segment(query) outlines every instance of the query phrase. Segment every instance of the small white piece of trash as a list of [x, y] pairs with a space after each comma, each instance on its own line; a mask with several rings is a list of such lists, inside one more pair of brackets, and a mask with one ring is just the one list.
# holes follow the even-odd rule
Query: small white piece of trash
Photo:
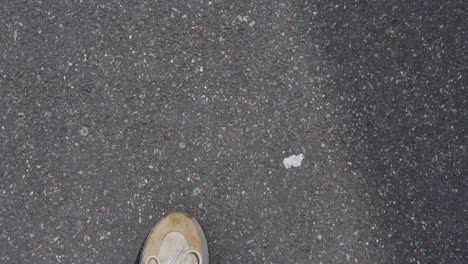
[[288, 169], [292, 167], [297, 167], [301, 166], [302, 160], [304, 159], [304, 155], [302, 154], [298, 154], [300, 155], [293, 155], [288, 157], [283, 160], [283, 165], [284, 165], [286, 169]]

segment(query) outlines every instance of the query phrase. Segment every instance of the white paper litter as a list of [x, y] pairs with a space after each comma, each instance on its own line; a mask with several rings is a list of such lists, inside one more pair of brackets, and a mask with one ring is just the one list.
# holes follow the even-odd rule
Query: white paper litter
[[302, 161], [304, 157], [303, 153], [298, 155], [293, 155], [284, 159], [283, 162], [284, 165], [286, 169], [288, 169], [292, 167], [297, 167], [301, 166]]

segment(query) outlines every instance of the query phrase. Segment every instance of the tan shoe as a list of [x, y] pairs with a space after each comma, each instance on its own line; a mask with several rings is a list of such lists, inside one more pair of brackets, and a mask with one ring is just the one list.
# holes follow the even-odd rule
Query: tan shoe
[[147, 237], [142, 250], [140, 260], [140, 264], [209, 264], [207, 243], [203, 232], [200, 226], [196, 220], [181, 213], [175, 213], [169, 215], [158, 222]]

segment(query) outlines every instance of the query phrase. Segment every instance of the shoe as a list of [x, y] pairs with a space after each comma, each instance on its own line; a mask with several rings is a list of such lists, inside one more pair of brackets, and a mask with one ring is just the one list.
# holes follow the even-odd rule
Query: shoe
[[181, 213], [175, 213], [169, 215], [158, 222], [154, 227], [147, 237], [140, 254], [140, 264], [209, 264], [209, 260], [207, 243], [203, 232], [200, 226], [196, 220]]

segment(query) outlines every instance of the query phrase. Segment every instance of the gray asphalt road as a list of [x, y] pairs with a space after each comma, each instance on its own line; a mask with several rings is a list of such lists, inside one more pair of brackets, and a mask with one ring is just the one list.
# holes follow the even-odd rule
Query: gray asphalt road
[[[133, 263], [147, 232], [158, 219], [176, 210], [194, 214], [205, 230], [213, 263], [467, 263], [467, 128], [468, 16], [466, 1], [214, 1], [97, 1], [93, 0], [41, 1], [3, 0], [0, 9], [0, 263]], [[285, 169], [282, 159], [301, 152], [305, 157], [301, 167]]]

